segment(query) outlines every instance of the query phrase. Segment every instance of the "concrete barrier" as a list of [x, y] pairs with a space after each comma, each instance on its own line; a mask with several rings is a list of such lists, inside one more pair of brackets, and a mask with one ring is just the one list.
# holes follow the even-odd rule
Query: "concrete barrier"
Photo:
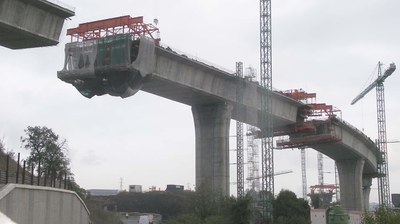
[[66, 190], [47, 187], [34, 186], [17, 184], [9, 184], [0, 189], [0, 212], [4, 213], [7, 217], [16, 223], [21, 224], [90, 224], [89, 211], [83, 201], [75, 192]]

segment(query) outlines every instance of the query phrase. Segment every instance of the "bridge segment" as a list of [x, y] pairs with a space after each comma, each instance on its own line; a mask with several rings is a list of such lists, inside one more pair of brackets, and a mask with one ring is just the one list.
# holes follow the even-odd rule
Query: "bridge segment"
[[348, 210], [363, 211], [369, 208], [369, 196], [371, 183], [373, 177], [377, 177], [378, 163], [380, 163], [380, 153], [375, 143], [363, 133], [348, 123], [336, 117], [330, 117], [323, 120], [315, 120], [307, 121], [300, 125], [295, 125], [298, 129], [287, 129], [286, 132], [281, 131], [276, 134], [288, 134], [289, 138], [276, 141], [277, 145], [282, 148], [308, 147], [314, 149], [335, 160], [339, 172], [341, 199], [341, 204]]
[[[118, 46], [128, 53], [125, 59], [117, 61], [113, 64], [108, 62], [113, 60], [112, 57], [121, 57], [120, 51], [116, 50], [113, 56], [112, 44], [109, 59], [103, 55], [104, 47], [98, 46], [108, 41], [104, 40], [92, 40], [81, 43], [71, 43], [66, 45], [66, 57], [64, 69], [58, 72], [58, 77], [62, 80], [73, 85], [86, 97], [90, 98], [96, 95], [108, 94], [123, 97], [129, 97], [141, 90], [191, 106], [195, 124], [196, 142], [196, 186], [205, 186], [224, 195], [229, 195], [229, 128], [231, 118], [261, 128], [263, 113], [261, 102], [267, 91], [258, 84], [241, 79], [230, 73], [178, 53], [167, 47], [161, 47], [144, 38], [139, 40], [128, 37], [118, 36], [118, 39], [129, 38], [127, 42], [123, 42], [124, 47]], [[356, 195], [348, 200], [346, 209], [363, 210], [363, 188], [363, 177], [376, 173], [377, 160], [374, 153], [376, 146], [364, 136], [351, 128], [345, 123], [338, 120], [326, 128], [340, 134], [336, 141], [328, 141], [324, 144], [315, 144], [311, 146], [339, 162], [339, 170], [341, 177], [341, 189], [343, 195]], [[281, 93], [273, 92], [272, 97], [273, 106], [272, 111], [275, 133], [303, 123], [306, 115], [306, 105]], [[243, 100], [237, 99], [236, 86], [241, 82], [243, 89]], [[306, 130], [301, 130], [298, 135], [304, 137]], [[237, 113], [240, 107], [244, 113]], [[355, 182], [353, 186], [345, 184]], [[355, 200], [355, 204], [350, 203]]]
[[65, 19], [74, 15], [74, 8], [65, 5], [61, 5], [57, 0], [57, 4], [53, 3], [56, 1], [36, 0], [0, 0], [0, 45], [12, 49], [20, 49], [38, 47], [57, 45], [59, 38]]
[[[97, 52], [101, 51], [92, 42], [90, 46], [91, 50], [81, 51], [84, 46], [80, 43], [66, 44], [66, 62], [64, 70], [58, 72], [58, 77], [64, 81], [73, 84], [86, 98], [107, 93], [124, 97], [130, 96], [141, 90], [191, 106], [194, 118], [196, 137], [196, 186], [205, 184], [215, 190], [221, 191], [223, 195], [229, 195], [229, 130], [231, 118], [261, 128], [262, 111], [261, 98], [266, 95], [266, 90], [259, 85], [239, 78], [234, 75], [181, 54], [176, 53], [171, 48], [156, 47], [154, 43], [145, 39], [141, 39], [136, 59], [131, 63], [116, 66], [96, 66], [93, 61], [97, 59], [97, 65], [101, 59], [97, 58]], [[272, 94], [274, 125], [279, 126], [284, 126], [298, 122], [302, 119], [298, 115], [298, 108], [304, 105], [286, 96], [275, 92]], [[241, 81], [243, 85], [243, 102], [237, 99], [236, 86]], [[88, 66], [79, 66], [79, 58], [88, 58]], [[236, 113], [240, 107], [244, 113]], [[119, 75], [120, 80], [114, 81], [118, 78], [112, 77]], [[85, 44], [86, 48], [89, 49], [89, 42]]]

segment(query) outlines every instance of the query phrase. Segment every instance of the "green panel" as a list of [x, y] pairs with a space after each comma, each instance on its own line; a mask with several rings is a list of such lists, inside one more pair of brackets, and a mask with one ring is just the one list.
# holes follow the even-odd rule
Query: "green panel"
[[131, 38], [131, 34], [122, 34], [124, 35], [119, 35], [108, 37], [98, 39], [98, 44], [96, 64], [96, 68], [101, 68], [105, 66], [111, 66], [126, 65], [130, 64], [130, 58]]

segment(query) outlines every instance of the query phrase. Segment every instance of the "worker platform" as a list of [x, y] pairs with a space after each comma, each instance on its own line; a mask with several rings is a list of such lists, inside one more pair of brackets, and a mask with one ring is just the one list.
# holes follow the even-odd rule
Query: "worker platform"
[[142, 80], [148, 71], [136, 60], [139, 57], [146, 61], [151, 61], [155, 46], [159, 44], [160, 39], [155, 36], [158, 30], [154, 25], [143, 23], [143, 17], [120, 16], [115, 18], [80, 24], [78, 27], [67, 30], [67, 35], [71, 36], [71, 42], [66, 44], [65, 49], [65, 59], [64, 68], [58, 72], [58, 78], [73, 85], [82, 95], [88, 98], [108, 94], [125, 98], [133, 95], [141, 88]]
[[58, 45], [60, 35], [65, 19], [75, 15], [74, 8], [64, 5], [58, 1], [34, 0], [2, 0], [0, 3], [0, 45], [12, 49], [21, 49], [39, 47]]

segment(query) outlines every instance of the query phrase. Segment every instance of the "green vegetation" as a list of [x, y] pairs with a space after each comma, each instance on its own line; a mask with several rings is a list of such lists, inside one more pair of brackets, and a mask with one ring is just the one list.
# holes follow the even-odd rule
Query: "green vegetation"
[[43, 127], [37, 126], [33, 127], [29, 126], [24, 131], [26, 135], [25, 137], [21, 137], [21, 142], [24, 148], [30, 151], [30, 155], [27, 159], [28, 164], [37, 167], [42, 167], [38, 171], [41, 175], [45, 174], [49, 174], [55, 177], [60, 177], [66, 174], [71, 176], [70, 167], [69, 168], [70, 162], [66, 155], [67, 151], [66, 140], [60, 140], [58, 135], [56, 134], [50, 129], [44, 126]]
[[390, 209], [384, 208], [379, 208], [374, 214], [366, 213], [364, 215], [362, 220], [362, 224], [399, 224], [400, 222], [400, 212], [397, 211], [397, 212]]
[[277, 197], [273, 202], [273, 208], [274, 206], [273, 215], [275, 224], [290, 224], [294, 223], [299, 224], [307, 224], [311, 223], [310, 218], [310, 207], [308, 204], [308, 202], [301, 198], [297, 198], [297, 196], [292, 192], [288, 190], [282, 190]]
[[236, 199], [232, 197], [221, 197], [208, 191], [199, 189], [197, 192], [183, 191], [185, 192], [161, 192], [133, 193], [123, 192], [114, 197], [114, 201], [120, 212], [129, 212], [154, 213], [161, 214], [166, 224], [194, 223], [207, 224], [247, 224], [250, 216], [249, 204], [250, 200], [246, 198], [244, 199]]
[[93, 224], [120, 224], [119, 216], [117, 212], [113, 212], [104, 210], [102, 206], [104, 203], [103, 201], [90, 197], [86, 197], [85, 203], [90, 212], [90, 218]]
[[[188, 223], [195, 224], [249, 224], [252, 217], [259, 220], [259, 213], [252, 214], [251, 208], [253, 203], [250, 196], [240, 199], [232, 197], [222, 197], [207, 190], [199, 189], [195, 192], [161, 192], [133, 193], [123, 192], [114, 197], [113, 202], [118, 207], [118, 211], [125, 212], [159, 213], [163, 218], [165, 224], [184, 224]], [[284, 189], [273, 202], [274, 210], [274, 224], [310, 224], [310, 208], [306, 200], [297, 198], [293, 192]]]

